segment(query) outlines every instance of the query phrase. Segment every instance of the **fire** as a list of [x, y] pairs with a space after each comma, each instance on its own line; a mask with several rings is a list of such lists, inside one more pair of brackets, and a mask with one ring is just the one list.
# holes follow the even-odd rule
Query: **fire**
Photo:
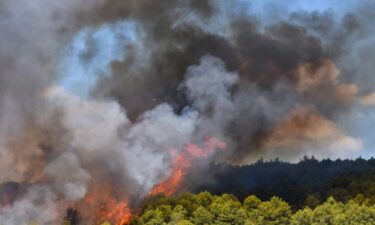
[[108, 206], [107, 208], [111, 210], [107, 211], [105, 210], [103, 211], [104, 215], [104, 218], [110, 219], [118, 223], [115, 225], [125, 225], [130, 221], [131, 217], [131, 211], [127, 203], [128, 202], [117, 202], [112, 199], [108, 204]]
[[110, 222], [115, 225], [126, 225], [130, 220], [132, 216], [132, 211], [128, 203], [127, 198], [119, 201], [117, 196], [114, 196], [112, 188], [107, 185], [93, 185], [81, 204], [81, 206], [83, 217], [92, 218], [93, 214], [95, 218], [93, 222], [95, 224], [101, 224], [106, 221]]
[[201, 148], [195, 144], [188, 144], [181, 153], [174, 157], [173, 158], [172, 169], [172, 173], [160, 183], [153, 187], [149, 194], [151, 196], [159, 194], [163, 194], [167, 196], [173, 195], [181, 185], [183, 181], [184, 176], [186, 175], [187, 171], [191, 166], [191, 164], [194, 159], [207, 157], [211, 155], [218, 149], [224, 149], [227, 147], [225, 143], [215, 138], [212, 137], [205, 140], [203, 148]]
[[173, 165], [173, 169], [171, 175], [153, 188], [148, 195], [166, 194], [164, 195], [169, 196], [175, 193], [176, 189], [181, 185], [182, 181], [187, 169], [190, 167], [190, 163], [189, 159], [184, 155], [186, 154], [179, 154], [174, 160]]
[[[95, 217], [92, 222], [94, 224], [101, 224], [106, 221], [116, 225], [125, 225], [129, 223], [132, 217], [133, 210], [130, 207], [127, 200], [117, 196], [114, 188], [110, 185], [103, 185], [93, 184], [90, 188], [86, 196], [79, 206], [84, 218], [90, 218]], [[182, 184], [184, 178], [192, 164], [193, 160], [208, 157], [214, 153], [217, 150], [226, 148], [226, 144], [223, 142], [215, 138], [208, 138], [201, 147], [195, 144], [188, 144], [182, 151], [177, 154], [176, 151], [170, 151], [172, 158], [172, 173], [159, 183], [153, 187], [149, 194], [151, 196], [162, 194], [169, 196], [174, 194]], [[120, 201], [117, 199], [123, 199]]]

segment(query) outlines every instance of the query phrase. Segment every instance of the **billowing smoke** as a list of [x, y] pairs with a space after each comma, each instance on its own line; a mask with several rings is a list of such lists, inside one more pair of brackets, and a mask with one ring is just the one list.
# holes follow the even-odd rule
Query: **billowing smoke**
[[[196, 178], [209, 178], [208, 164], [215, 162], [247, 164], [260, 158], [271, 159], [276, 157], [295, 162], [306, 154], [321, 158], [353, 157], [368, 154], [373, 132], [369, 122], [374, 120], [373, 107], [375, 103], [373, 82], [374, 38], [371, 21], [373, 4], [361, 1], [327, 9], [321, 1], [315, 11], [295, 0], [285, 5], [271, 1], [261, 4], [249, 1], [173, 0], [135, 0], [25, 1], [2, 0], [0, 4], [0, 27], [3, 33], [0, 39], [0, 181], [0, 223], [6, 225], [39, 223], [43, 225], [54, 224], [62, 220], [64, 210], [69, 207], [77, 208], [87, 225], [106, 219], [126, 222], [133, 208], [156, 187], [162, 191], [165, 184], [173, 185], [173, 192], [183, 188], [181, 180], [190, 167], [199, 168]], [[272, 10], [279, 12], [269, 16]]]

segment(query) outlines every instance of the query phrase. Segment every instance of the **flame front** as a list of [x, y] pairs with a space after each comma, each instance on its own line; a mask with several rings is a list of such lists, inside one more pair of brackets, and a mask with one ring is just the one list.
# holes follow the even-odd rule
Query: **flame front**
[[173, 162], [173, 169], [171, 175], [155, 186], [153, 188], [150, 192], [149, 195], [153, 196], [151, 195], [163, 194], [167, 196], [174, 194], [178, 187], [182, 184], [186, 171], [190, 166], [190, 161], [188, 157], [183, 153], [182, 153], [175, 158]]
[[203, 148], [201, 148], [195, 144], [188, 144], [181, 153], [174, 157], [173, 158], [172, 169], [172, 173], [167, 177], [160, 183], [154, 186], [149, 193], [151, 196], [159, 194], [163, 194], [167, 196], [173, 195], [178, 189], [182, 185], [184, 177], [191, 166], [191, 164], [194, 159], [203, 158], [207, 157], [213, 154], [216, 150], [220, 149], [224, 149], [227, 147], [225, 143], [216, 138], [212, 137], [206, 140], [204, 144]]
[[131, 210], [128, 205], [127, 202], [117, 202], [112, 200], [109, 205], [108, 208], [109, 206], [110, 211], [107, 211], [107, 213], [105, 216], [105, 218], [109, 218], [115, 222], [117, 222], [117, 224], [115, 225], [127, 225], [130, 220], [132, 215]]
[[80, 206], [80, 208], [84, 218], [92, 218], [94, 214], [93, 222], [95, 224], [101, 224], [106, 221], [110, 222], [116, 225], [126, 225], [130, 220], [132, 216], [132, 211], [128, 203], [127, 199], [119, 200], [117, 199], [122, 199], [117, 196], [115, 196], [113, 190], [107, 185], [93, 185], [83, 201]]
[[[116, 225], [124, 225], [128, 224], [132, 217], [132, 213], [133, 211], [129, 205], [128, 200], [122, 196], [117, 194], [112, 185], [96, 184], [91, 185], [89, 191], [84, 199], [78, 207], [80, 208], [84, 218], [92, 218], [91, 224], [101, 224], [106, 221]], [[183, 184], [184, 178], [192, 164], [193, 160], [200, 159], [210, 156], [217, 150], [226, 148], [226, 144], [223, 142], [215, 138], [208, 138], [201, 147], [195, 144], [189, 144], [180, 152], [176, 154], [177, 151], [170, 151], [172, 158], [172, 171], [170, 175], [164, 178], [161, 182], [154, 186], [148, 194], [151, 196], [162, 194], [169, 196], [173, 195]]]

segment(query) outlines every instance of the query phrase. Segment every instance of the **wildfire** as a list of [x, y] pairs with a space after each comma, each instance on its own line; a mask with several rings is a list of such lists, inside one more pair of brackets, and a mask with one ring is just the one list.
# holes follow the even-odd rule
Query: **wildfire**
[[112, 188], [107, 185], [94, 185], [90, 190], [83, 201], [82, 209], [83, 216], [91, 219], [94, 213], [94, 224], [100, 224], [106, 221], [111, 222], [116, 225], [126, 225], [130, 220], [132, 215], [132, 211], [126, 199], [119, 201], [117, 196], [114, 196]]
[[219, 140], [215, 138], [211, 137], [206, 140], [202, 148], [194, 144], [188, 144], [181, 153], [174, 157], [173, 156], [172, 173], [160, 183], [153, 187], [149, 194], [151, 196], [159, 194], [163, 194], [167, 196], [173, 195], [181, 185], [183, 181], [184, 176], [186, 175], [187, 171], [191, 166], [191, 163], [194, 159], [207, 157], [213, 154], [215, 150], [222, 149], [226, 149], [226, 143]]
[[112, 202], [110, 202], [108, 206], [111, 210], [106, 212], [105, 218], [112, 218], [115, 222], [118, 221], [116, 225], [125, 225], [130, 221], [132, 214], [131, 215], [131, 210], [126, 202], [117, 202], [112, 200]]
[[[133, 212], [128, 203], [127, 199], [118, 202], [119, 197], [115, 194], [115, 190], [109, 185], [101, 185], [95, 184], [90, 188], [88, 193], [80, 206], [83, 217], [92, 218], [93, 214], [95, 217], [93, 223], [96, 224], [100, 224], [106, 221], [116, 225], [127, 225], [131, 219]], [[149, 194], [151, 196], [162, 194], [169, 196], [174, 194], [182, 184], [184, 178], [192, 164], [193, 160], [200, 159], [210, 156], [217, 150], [226, 148], [226, 144], [223, 142], [215, 138], [208, 138], [201, 147], [195, 144], [188, 144], [180, 153], [176, 154], [177, 151], [171, 151], [172, 159], [172, 173], [158, 184], [153, 187]]]
[[181, 185], [182, 181], [187, 169], [190, 167], [190, 160], [183, 154], [179, 154], [174, 160], [173, 165], [173, 169], [171, 175], [153, 188], [149, 193], [149, 195], [153, 195], [162, 194], [169, 196], [175, 193], [176, 189]]

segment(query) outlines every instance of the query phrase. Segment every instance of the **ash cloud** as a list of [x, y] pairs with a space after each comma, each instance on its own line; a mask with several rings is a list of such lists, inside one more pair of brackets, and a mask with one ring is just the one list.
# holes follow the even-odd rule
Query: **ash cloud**
[[[189, 5], [183, 5], [176, 11], [167, 11], [161, 16], [151, 12], [139, 20], [147, 32], [146, 44], [155, 43], [157, 47], [146, 48], [151, 52], [148, 67], [140, 70], [130, 69], [132, 64], [114, 65], [114, 79], [118, 81], [104, 93], [115, 98], [128, 109], [131, 118], [135, 118], [141, 107], [151, 107], [159, 102], [169, 101], [178, 110], [182, 109], [189, 100], [185, 93], [177, 88], [183, 79], [188, 66], [195, 63], [205, 54], [210, 54], [223, 60], [227, 69], [238, 73], [240, 82], [233, 90], [233, 101], [242, 101], [230, 116], [235, 117], [235, 113], [242, 112], [239, 116], [220, 128], [234, 141], [235, 154], [231, 157], [236, 161], [261, 148], [262, 139], [266, 137], [280, 120], [300, 105], [311, 106], [325, 117], [335, 123], [339, 118], [348, 116], [357, 97], [363, 91], [356, 79], [358, 72], [349, 73], [345, 67], [338, 69], [346, 55], [353, 50], [351, 45], [361, 40], [364, 32], [369, 30], [368, 26], [362, 22], [361, 7], [354, 7], [355, 11], [342, 15], [335, 15], [333, 9], [322, 12], [295, 11], [285, 15], [279, 21], [265, 22], [254, 13], [243, 10], [233, 13], [241, 3], [231, 8], [223, 3], [215, 3], [207, 1], [211, 7], [219, 16], [212, 14], [201, 14], [199, 9], [191, 9], [188, 14], [184, 11]], [[136, 82], [136, 87], [130, 87], [130, 91], [123, 90], [124, 85]], [[126, 16], [138, 19], [138, 10]], [[147, 10], [149, 5], [141, 3], [137, 7]], [[252, 103], [255, 99], [263, 99], [261, 103]], [[138, 102], [131, 101], [132, 96], [137, 96]], [[158, 7], [168, 7], [161, 3]], [[244, 109], [243, 105], [252, 105]], [[140, 100], [142, 106], [137, 105]]]
[[[26, 191], [18, 196], [6, 210], [0, 209], [0, 221], [6, 225], [35, 222], [42, 224], [52, 224], [61, 217], [58, 210], [69, 205], [78, 205], [101, 184], [111, 187], [116, 199], [130, 199], [134, 205], [172, 171], [171, 152], [180, 150], [190, 143], [202, 144], [207, 137], [214, 136], [228, 143], [228, 150], [218, 156], [209, 157], [196, 168], [202, 168], [195, 177], [209, 176], [206, 166], [215, 161], [243, 164], [251, 163], [261, 157], [296, 161], [305, 154], [319, 157], [352, 157], [358, 155], [368, 143], [370, 129], [356, 122], [364, 114], [373, 115], [371, 108], [374, 104], [374, 89], [372, 79], [374, 52], [374, 37], [369, 18], [375, 18], [369, 9], [372, 3], [360, 2], [349, 7], [342, 6], [339, 14], [333, 8], [322, 11], [300, 10], [293, 4], [283, 6], [270, 0], [265, 4], [243, 1], [234, 2], [203, 0], [164, 0], [148, 1], [144, 0], [50, 1], [6, 1], [0, 1], [0, 26], [5, 32], [0, 39], [0, 166], [0, 183], [16, 182], [27, 185]], [[271, 9], [278, 9], [279, 14], [271, 18], [267, 13]], [[82, 213], [87, 217], [92, 211]]]

